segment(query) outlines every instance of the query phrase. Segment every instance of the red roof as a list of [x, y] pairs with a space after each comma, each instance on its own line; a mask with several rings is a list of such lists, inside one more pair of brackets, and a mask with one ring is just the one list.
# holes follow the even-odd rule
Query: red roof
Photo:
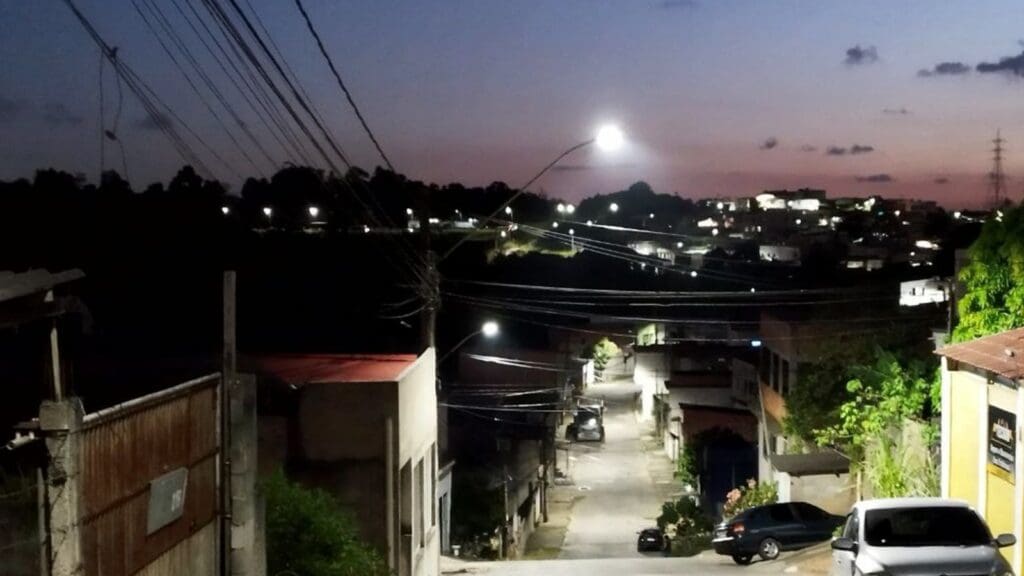
[[254, 367], [260, 372], [274, 377], [288, 384], [299, 386], [312, 383], [392, 382], [398, 381], [401, 374], [417, 360], [417, 356], [413, 354], [373, 354], [369, 355], [347, 354], [284, 354], [280, 355], [259, 356], [253, 359]]
[[953, 360], [974, 366], [1012, 380], [1019, 380], [1024, 379], [1024, 327], [940, 348], [937, 353]]

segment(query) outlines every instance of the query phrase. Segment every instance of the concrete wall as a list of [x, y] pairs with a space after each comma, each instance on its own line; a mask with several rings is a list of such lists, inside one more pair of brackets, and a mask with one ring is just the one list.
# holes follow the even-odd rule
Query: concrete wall
[[[438, 465], [437, 460], [438, 420], [436, 388], [436, 366], [435, 351], [429, 348], [406, 373], [402, 375], [397, 385], [398, 397], [397, 463], [399, 467], [409, 464], [414, 472], [411, 490], [401, 490], [399, 501], [411, 499], [413, 521], [409, 567], [409, 576], [440, 576], [440, 541], [436, 507]], [[421, 513], [424, 518], [425, 530], [421, 530], [420, 524], [417, 520]], [[418, 497], [417, 482], [422, 482], [422, 495]], [[399, 539], [403, 546], [407, 545], [406, 539]], [[417, 471], [422, 477], [416, 476]]]
[[794, 477], [786, 474], [789, 484], [789, 494], [788, 501], [802, 501], [811, 503], [833, 514], [840, 515], [846, 515], [856, 501], [856, 486], [855, 479], [845, 473], [840, 475], [828, 474]]
[[978, 431], [981, 424], [980, 419], [986, 416], [979, 394], [986, 386], [985, 381], [972, 374], [964, 372], [953, 372], [951, 425], [952, 429], [950, 459], [951, 471], [949, 489], [949, 497], [964, 500], [977, 508], [979, 489], [979, 453], [981, 449], [981, 438]]
[[[341, 460], [383, 460], [385, 452], [384, 422], [387, 417], [394, 415], [398, 392], [394, 383], [336, 383], [310, 384], [302, 387], [299, 403], [298, 420], [300, 440], [304, 458], [314, 462], [331, 462]], [[436, 414], [433, 404], [430, 409], [436, 422]]]
[[665, 391], [664, 380], [668, 379], [671, 371], [668, 362], [668, 354], [660, 349], [656, 351], [637, 351], [635, 355], [635, 363], [633, 375], [634, 383], [640, 387], [641, 401], [640, 415], [641, 419], [648, 420], [653, 417], [654, 403], [654, 395]]

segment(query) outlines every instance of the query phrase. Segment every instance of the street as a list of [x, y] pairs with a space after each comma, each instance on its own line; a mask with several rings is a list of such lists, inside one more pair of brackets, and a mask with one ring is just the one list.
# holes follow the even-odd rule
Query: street
[[602, 397], [606, 400], [605, 424], [606, 442], [581, 442], [572, 444], [569, 474], [582, 498], [575, 504], [559, 559], [635, 558], [644, 556], [636, 551], [637, 532], [644, 528], [655, 526], [662, 502], [658, 498], [641, 444], [640, 427], [633, 413], [633, 398], [637, 388], [629, 377], [617, 377], [612, 382], [593, 385], [586, 391], [587, 396]]
[[[465, 574], [477, 574], [491, 576], [634, 576], [680, 574], [701, 574], [730, 576], [781, 573], [784, 568], [781, 564], [773, 565], [769, 563], [745, 567], [737, 566], [728, 558], [705, 554], [694, 558], [670, 558], [664, 557], [561, 560], [470, 563], [461, 568]], [[452, 574], [461, 573], [453, 570]]]

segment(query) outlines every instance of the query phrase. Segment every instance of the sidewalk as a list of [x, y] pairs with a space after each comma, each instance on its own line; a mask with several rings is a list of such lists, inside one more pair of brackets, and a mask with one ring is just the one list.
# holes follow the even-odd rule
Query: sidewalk
[[553, 484], [548, 487], [548, 522], [540, 524], [530, 536], [523, 556], [523, 560], [540, 560], [557, 558], [563, 545], [569, 524], [572, 517], [572, 509], [576, 502], [584, 497], [579, 491], [578, 487], [572, 483], [558, 485]]
[[684, 492], [682, 483], [675, 478], [676, 463], [670, 460], [664, 451], [661, 438], [655, 436], [654, 422], [640, 422], [641, 432], [641, 445], [646, 457], [648, 471], [661, 502], [678, 499]]

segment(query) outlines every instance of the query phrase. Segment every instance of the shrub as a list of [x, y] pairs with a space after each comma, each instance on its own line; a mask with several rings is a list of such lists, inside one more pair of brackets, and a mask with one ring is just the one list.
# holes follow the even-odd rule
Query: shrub
[[299, 574], [303, 576], [388, 576], [387, 566], [378, 552], [359, 539], [358, 530], [352, 517], [333, 496], [323, 490], [307, 488], [288, 480], [279, 470], [262, 484], [266, 500], [266, 530], [268, 574]]
[[723, 516], [728, 519], [748, 509], [759, 506], [778, 502], [777, 484], [773, 483], [759, 483], [752, 479], [748, 479], [746, 485], [734, 489], [727, 494], [723, 509]]

